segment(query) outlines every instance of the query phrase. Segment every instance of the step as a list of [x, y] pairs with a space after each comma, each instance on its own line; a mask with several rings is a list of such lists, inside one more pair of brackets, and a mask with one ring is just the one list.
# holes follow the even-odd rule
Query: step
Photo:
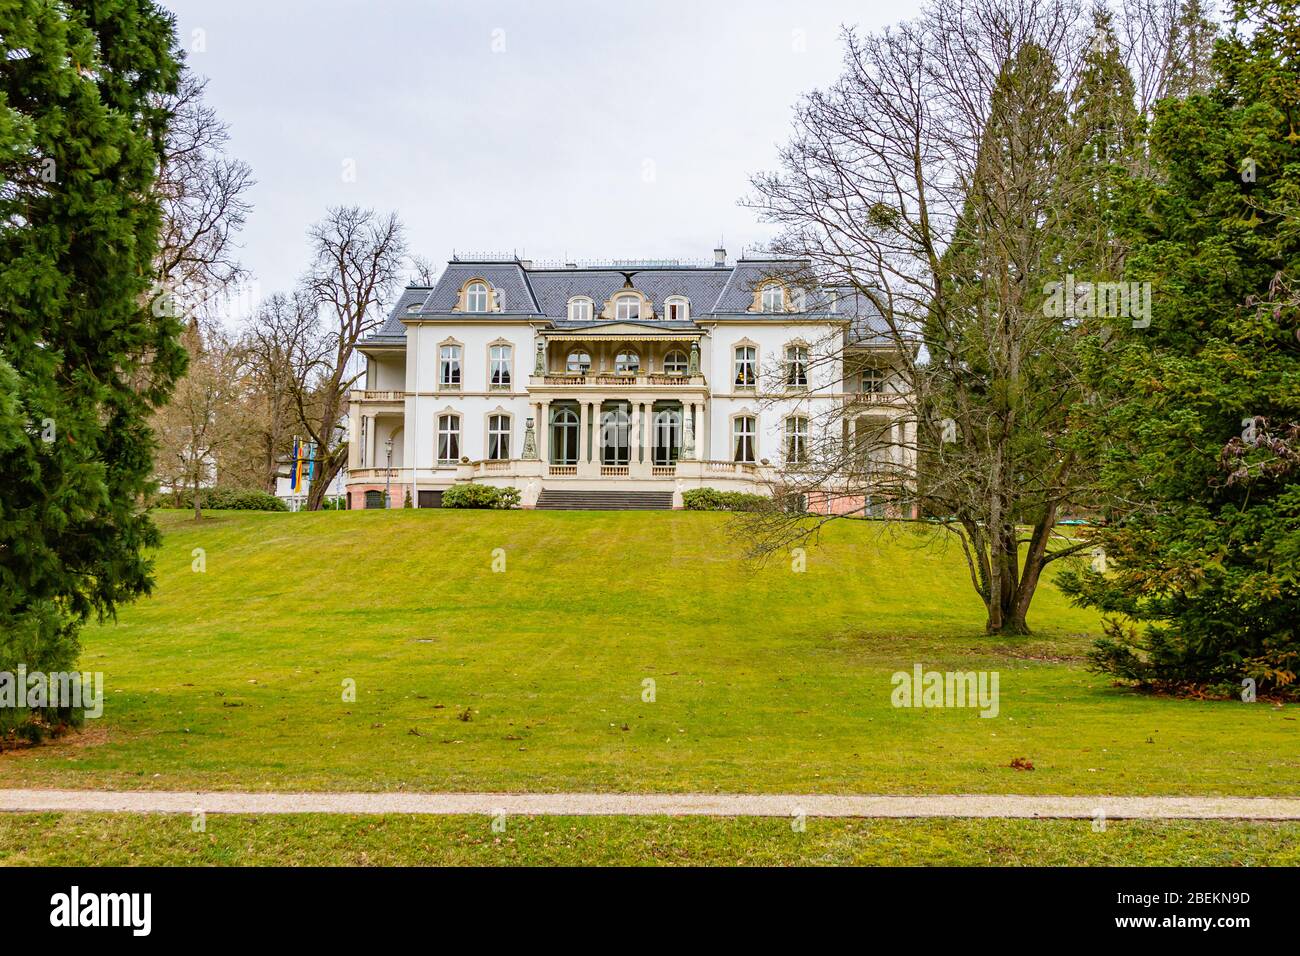
[[672, 506], [673, 492], [658, 492], [551, 490], [547, 489], [541, 493], [536, 506], [539, 510], [670, 510]]

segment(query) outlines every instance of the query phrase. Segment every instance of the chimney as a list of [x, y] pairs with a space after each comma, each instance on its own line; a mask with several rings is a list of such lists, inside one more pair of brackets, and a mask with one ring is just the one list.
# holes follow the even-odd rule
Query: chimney
[[566, 262], [566, 268], [576, 270], [577, 266], [576, 262]]
[[714, 249], [714, 262], [716, 267], [722, 267], [726, 265], [726, 250], [720, 246]]
[[520, 262], [520, 266], [525, 270], [531, 270], [533, 265], [532, 259], [521, 259]]

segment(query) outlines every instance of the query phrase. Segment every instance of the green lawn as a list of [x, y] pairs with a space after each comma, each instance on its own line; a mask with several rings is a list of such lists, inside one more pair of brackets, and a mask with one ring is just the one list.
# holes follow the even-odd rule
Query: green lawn
[[340, 816], [208, 816], [200, 833], [188, 815], [0, 814], [0, 865], [289, 865], [312, 866], [401, 865], [948, 865], [958, 866], [1083, 865], [1300, 866], [1300, 823], [1114, 821], [1097, 833], [1088, 821], [1032, 820], [807, 820], [805, 832], [795, 832], [789, 821], [777, 819], [530, 817], [508, 817], [502, 831], [494, 831], [488, 817]]
[[[917, 531], [886, 538], [877, 524], [840, 522], [828, 529], [799, 574], [784, 559], [757, 570], [743, 563], [727, 517], [697, 513], [395, 512], [218, 515], [197, 525], [185, 514], [165, 513], [155, 595], [123, 610], [118, 622], [86, 631], [82, 668], [103, 671], [108, 691], [104, 718], [55, 745], [0, 756], [0, 786], [249, 789], [1080, 793], [1085, 794], [1295, 794], [1300, 788], [1300, 710], [1261, 703], [1179, 701], [1138, 695], [1086, 671], [1081, 660], [1099, 620], [1070, 606], [1045, 582], [1031, 611], [1034, 638], [989, 639], [958, 551], [934, 547]], [[996, 670], [1000, 675], [1000, 714], [983, 720], [974, 709], [894, 709], [890, 675], [920, 662], [927, 670]], [[205, 550], [206, 572], [191, 571], [194, 548]], [[343, 701], [344, 681], [356, 681], [356, 702]], [[1011, 769], [1013, 757], [1032, 761], [1033, 771]], [[503, 573], [492, 571], [495, 549], [506, 558]], [[654, 681], [654, 702], [642, 700], [646, 680]]]

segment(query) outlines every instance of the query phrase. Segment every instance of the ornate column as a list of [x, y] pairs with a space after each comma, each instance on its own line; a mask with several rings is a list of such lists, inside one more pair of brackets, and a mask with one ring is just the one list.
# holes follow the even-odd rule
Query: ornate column
[[577, 462], [581, 463], [587, 460], [587, 453], [589, 449], [588, 424], [588, 403], [584, 401], [579, 401], [579, 428]]
[[546, 361], [547, 357], [546, 353], [547, 345], [545, 340], [539, 337], [536, 343], [536, 355], [534, 371], [533, 375], [542, 376], [546, 375]]
[[540, 404], [539, 428], [540, 432], [539, 448], [541, 460], [546, 463], [551, 462], [550, 435], [550, 401], [545, 401]]
[[629, 467], [639, 461], [640, 445], [640, 416], [641, 402], [632, 402], [629, 407], [629, 433], [628, 440], [629, 444], [628, 463]]
[[694, 419], [694, 403], [684, 403], [682, 405], [682, 442], [681, 459], [688, 461], [696, 459]]
[[702, 402], [691, 402], [695, 413], [695, 451], [697, 460], [707, 460], [711, 457], [710, 452], [705, 407]]

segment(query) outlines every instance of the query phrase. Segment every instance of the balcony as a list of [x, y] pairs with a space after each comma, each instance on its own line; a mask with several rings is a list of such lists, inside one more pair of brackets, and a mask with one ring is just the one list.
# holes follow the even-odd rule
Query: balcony
[[530, 379], [530, 391], [539, 389], [576, 390], [588, 388], [606, 389], [648, 389], [652, 391], [689, 389], [702, 390], [708, 389], [704, 375], [691, 376], [659, 372], [620, 373], [616, 372], [591, 372], [585, 373], [549, 372], [543, 375], [533, 375]]
[[866, 391], [852, 392], [845, 395], [844, 402], [849, 405], [892, 405], [904, 403], [908, 398], [908, 394], [890, 390], [882, 390], [880, 391]]
[[387, 390], [353, 389], [348, 394], [348, 400], [350, 404], [358, 404], [362, 403], [373, 404], [404, 405], [408, 392], [401, 390]]

